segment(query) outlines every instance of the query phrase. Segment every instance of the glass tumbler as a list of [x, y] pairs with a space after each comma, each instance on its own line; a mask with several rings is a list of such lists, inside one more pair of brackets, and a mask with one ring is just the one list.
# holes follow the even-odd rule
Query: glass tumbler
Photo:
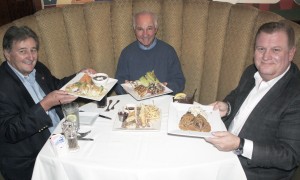
[[80, 128], [79, 110], [79, 106], [78, 103], [74, 102], [70, 102], [72, 103], [64, 104], [63, 103], [62, 108], [64, 116], [66, 121], [73, 122], [75, 123], [75, 128], [77, 132]]

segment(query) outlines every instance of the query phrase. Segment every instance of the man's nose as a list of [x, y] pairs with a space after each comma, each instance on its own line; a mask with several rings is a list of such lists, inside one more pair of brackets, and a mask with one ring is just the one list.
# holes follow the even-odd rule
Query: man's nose
[[148, 34], [147, 30], [144, 30], [142, 35], [144, 36], [142, 37], [147, 37], [148, 35]]
[[27, 57], [29, 60], [33, 60], [35, 55], [35, 53], [30, 51], [28, 52], [27, 53]]
[[266, 50], [263, 55], [263, 59], [266, 60], [271, 59], [272, 55], [271, 50]]

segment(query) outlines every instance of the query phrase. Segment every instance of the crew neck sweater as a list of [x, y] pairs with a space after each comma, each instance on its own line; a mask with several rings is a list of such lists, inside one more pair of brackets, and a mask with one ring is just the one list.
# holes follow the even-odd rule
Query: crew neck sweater
[[133, 42], [124, 49], [121, 54], [119, 60], [115, 77], [118, 81], [117, 85], [115, 90], [117, 94], [125, 94], [125, 90], [119, 85], [125, 82], [125, 80], [133, 81], [137, 80], [148, 72], [153, 70], [156, 76], [160, 82], [167, 82], [170, 89], [173, 90], [173, 94], [183, 91], [185, 86], [185, 80], [178, 57], [174, 48], [168, 44], [158, 39], [157, 38], [157, 44], [153, 48], [148, 50], [144, 50], [139, 47], [138, 41]]

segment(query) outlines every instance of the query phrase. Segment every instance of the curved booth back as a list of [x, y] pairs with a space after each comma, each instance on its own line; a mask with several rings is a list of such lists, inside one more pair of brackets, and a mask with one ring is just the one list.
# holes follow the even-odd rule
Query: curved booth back
[[[123, 48], [135, 40], [132, 25], [132, 15], [136, 12], [144, 10], [152, 11], [158, 15], [159, 27], [157, 37], [172, 45], [176, 50], [181, 62], [186, 81], [185, 92], [191, 94], [197, 87], [196, 101], [204, 104], [223, 99], [237, 84], [245, 67], [253, 62], [253, 41], [257, 28], [265, 22], [282, 20], [285, 18], [270, 12], [263, 11], [251, 6], [203, 0], [113, 0], [88, 3], [86, 4], [44, 9], [39, 11], [33, 15], [22, 18], [0, 27], [0, 38], [3, 36], [8, 27], [12, 25], [26, 25], [33, 29], [40, 36], [40, 47], [39, 60], [45, 64], [57, 77], [62, 77], [78, 71], [84, 67], [91, 67], [100, 72], [104, 72], [113, 78], [115, 73], [119, 56]], [[300, 66], [300, 25], [287, 20], [295, 29], [298, 49], [294, 62]], [[1, 60], [4, 61], [2, 47], [0, 50]], [[2, 38], [0, 40], [2, 45]]]

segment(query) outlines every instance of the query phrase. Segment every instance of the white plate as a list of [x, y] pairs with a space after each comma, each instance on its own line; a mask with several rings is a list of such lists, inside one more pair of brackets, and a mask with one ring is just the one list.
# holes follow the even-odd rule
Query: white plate
[[160, 94], [150, 95], [152, 94], [148, 93], [144, 96], [142, 97], [141, 98], [135, 90], [134, 92], [134, 87], [129, 83], [125, 83], [121, 84], [121, 85], [127, 93], [128, 93], [132, 96], [137, 100], [142, 100], [154, 97], [160, 96], [166, 94], [172, 93], [173, 91], [167, 87], [163, 85], [165, 88], [164, 92]]
[[[117, 82], [118, 81], [117, 79], [109, 78], [108, 81], [104, 87], [104, 91], [100, 96], [94, 97], [79, 95], [75, 93], [70, 93], [68, 94], [72, 94], [72, 95], [88, 99], [99, 101], [108, 93]], [[65, 90], [66, 86], [70, 84], [73, 84], [79, 81], [85, 73], [78, 73], [76, 76], [65, 85], [61, 88], [61, 90]]]
[[79, 112], [80, 125], [93, 125], [94, 121], [96, 120], [99, 114], [100, 113], [92, 112]]
[[[159, 131], [161, 126], [161, 121], [162, 115], [161, 110], [159, 110], [160, 116], [160, 118], [158, 119], [153, 120], [149, 123], [150, 125], [150, 127], [138, 127], [140, 128], [132, 127], [122, 127], [123, 121], [122, 123], [119, 119], [118, 112], [114, 120], [113, 130], [131, 131]], [[136, 106], [136, 104], [130, 104], [130, 107], [132, 107]], [[123, 108], [124, 110], [124, 107]]]
[[207, 120], [211, 126], [211, 131], [211, 132], [205, 132], [188, 131], [184, 131], [179, 128], [179, 123], [181, 118], [189, 109], [189, 108], [194, 105], [189, 104], [173, 103], [171, 103], [169, 108], [168, 129], [168, 134], [177, 135], [187, 136], [198, 137], [208, 137], [212, 136], [211, 133], [212, 132], [217, 131], [227, 131], [227, 130], [223, 122], [220, 117], [219, 112], [220, 111], [214, 111], [212, 106], [208, 106], [200, 105], [207, 115]]

